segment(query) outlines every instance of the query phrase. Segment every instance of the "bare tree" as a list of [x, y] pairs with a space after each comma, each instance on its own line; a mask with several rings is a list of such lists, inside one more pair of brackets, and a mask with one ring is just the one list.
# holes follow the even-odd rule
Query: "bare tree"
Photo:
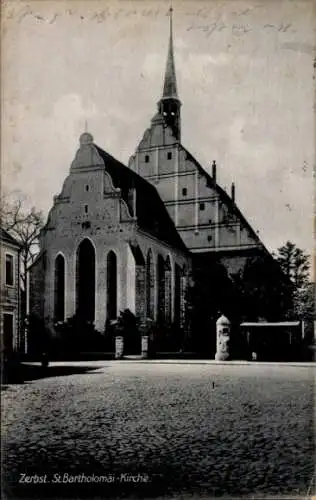
[[27, 269], [33, 262], [39, 250], [39, 233], [44, 224], [44, 218], [41, 211], [37, 211], [35, 207], [28, 209], [24, 206], [23, 196], [17, 197], [13, 195], [1, 197], [0, 210], [1, 224], [2, 228], [9, 232], [21, 245], [21, 268], [20, 276], [22, 289], [26, 292], [27, 284]]

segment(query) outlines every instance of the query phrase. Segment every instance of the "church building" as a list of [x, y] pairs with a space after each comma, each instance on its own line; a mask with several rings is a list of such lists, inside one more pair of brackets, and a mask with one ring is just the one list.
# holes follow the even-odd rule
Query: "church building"
[[30, 312], [44, 318], [52, 331], [55, 324], [76, 315], [84, 321], [93, 323], [98, 331], [103, 332], [109, 320], [117, 318], [121, 310], [129, 309], [141, 322], [152, 321], [182, 329], [190, 340], [190, 349], [201, 350], [210, 345], [208, 339], [220, 311], [237, 320], [277, 317], [280, 313], [273, 286], [281, 276], [275, 262], [236, 205], [234, 183], [229, 196], [218, 184], [216, 176], [217, 163], [212, 161], [211, 176], [181, 143], [181, 102], [178, 96], [173, 45], [172, 14], [170, 9], [170, 37], [162, 95], [156, 113], [126, 167], [94, 143], [92, 135], [86, 132], [81, 135], [79, 147], [59, 195], [54, 197], [54, 203], [40, 238], [41, 250], [38, 258], [30, 270]]

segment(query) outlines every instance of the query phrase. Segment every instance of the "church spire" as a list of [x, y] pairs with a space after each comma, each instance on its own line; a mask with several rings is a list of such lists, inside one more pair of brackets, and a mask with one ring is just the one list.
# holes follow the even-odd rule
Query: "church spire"
[[169, 43], [167, 60], [163, 90], [162, 98], [173, 98], [178, 99], [177, 92], [177, 88], [175, 66], [174, 60], [173, 41], [173, 35], [172, 16], [173, 10], [171, 6], [169, 10], [170, 26]]
[[170, 26], [169, 43], [166, 67], [162, 96], [158, 104], [159, 112], [164, 116], [166, 124], [172, 128], [173, 133], [177, 140], [180, 140], [180, 110], [181, 104], [177, 94], [177, 85], [174, 59], [173, 40], [173, 29], [172, 18], [173, 10], [170, 6], [169, 12]]

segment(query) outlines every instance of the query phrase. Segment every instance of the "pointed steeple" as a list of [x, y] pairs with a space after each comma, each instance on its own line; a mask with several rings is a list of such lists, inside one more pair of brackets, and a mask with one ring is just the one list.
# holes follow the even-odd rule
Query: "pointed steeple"
[[181, 132], [180, 113], [181, 102], [180, 101], [177, 94], [177, 85], [174, 59], [173, 40], [173, 33], [172, 16], [173, 10], [171, 6], [169, 10], [170, 26], [169, 43], [167, 61], [162, 96], [158, 104], [158, 108], [159, 112], [164, 118], [166, 125], [170, 126], [176, 139], [180, 141]]
[[173, 98], [178, 99], [177, 92], [177, 87], [175, 67], [174, 59], [173, 42], [173, 35], [172, 16], [173, 10], [171, 6], [169, 10], [170, 26], [169, 43], [167, 60], [163, 90], [162, 98]]

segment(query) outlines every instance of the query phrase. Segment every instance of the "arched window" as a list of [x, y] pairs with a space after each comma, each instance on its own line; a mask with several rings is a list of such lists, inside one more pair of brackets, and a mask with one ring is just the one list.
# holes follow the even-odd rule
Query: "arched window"
[[65, 259], [60, 253], [55, 260], [54, 283], [54, 317], [55, 321], [64, 321], [65, 317]]
[[175, 263], [175, 281], [174, 285], [175, 289], [174, 304], [174, 316], [175, 324], [180, 327], [181, 307], [181, 269], [179, 265]]
[[95, 251], [94, 247], [89, 239], [84, 239], [78, 247], [77, 251], [76, 274], [76, 307], [77, 315], [85, 321], [94, 322], [95, 316]]
[[157, 274], [158, 296], [158, 321], [164, 321], [165, 319], [165, 263], [163, 257], [160, 255], [158, 255], [157, 262]]
[[115, 319], [117, 316], [117, 259], [115, 253], [112, 251], [110, 251], [107, 256], [107, 319]]
[[154, 279], [155, 276], [154, 269], [153, 255], [151, 249], [148, 252], [146, 262], [146, 313], [147, 317], [153, 320], [154, 318], [155, 303], [154, 288], [155, 288]]
[[170, 257], [168, 256], [165, 262], [164, 270], [165, 274], [165, 320], [169, 323], [171, 322], [171, 318], [172, 298], [172, 271], [171, 266]]
[[187, 287], [187, 275], [188, 271], [185, 265], [181, 271], [180, 284], [180, 327], [185, 327], [186, 321], [186, 313]]

